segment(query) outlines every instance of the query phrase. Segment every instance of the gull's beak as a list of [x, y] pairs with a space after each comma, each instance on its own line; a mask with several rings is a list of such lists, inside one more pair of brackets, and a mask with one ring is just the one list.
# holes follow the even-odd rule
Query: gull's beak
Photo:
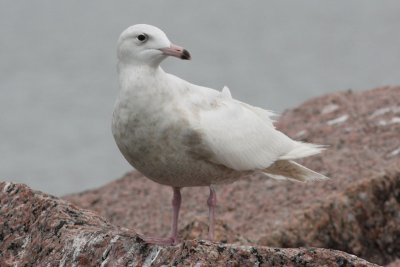
[[189, 52], [185, 49], [179, 46], [172, 44], [169, 47], [158, 49], [163, 52], [164, 55], [172, 56], [180, 58], [180, 59], [189, 60], [191, 59], [191, 56]]

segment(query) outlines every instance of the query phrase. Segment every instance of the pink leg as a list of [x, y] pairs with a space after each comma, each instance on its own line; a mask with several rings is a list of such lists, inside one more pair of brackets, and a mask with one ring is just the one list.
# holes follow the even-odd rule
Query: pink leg
[[211, 184], [210, 189], [210, 194], [207, 203], [209, 207], [209, 232], [208, 236], [209, 240], [213, 241], [214, 239], [215, 223], [215, 209], [217, 202], [216, 194], [215, 190]]
[[164, 245], [173, 245], [178, 243], [178, 222], [179, 212], [181, 204], [181, 197], [180, 188], [174, 187], [173, 190], [173, 198], [172, 200], [173, 212], [171, 228], [171, 237], [167, 238], [147, 237], [141, 236], [142, 239], [148, 243]]
[[180, 188], [178, 188], [174, 187], [173, 190], [174, 194], [173, 195], [172, 205], [173, 207], [173, 213], [171, 231], [171, 238], [173, 239], [174, 243], [174, 244], [178, 243], [178, 220], [181, 203], [181, 197]]

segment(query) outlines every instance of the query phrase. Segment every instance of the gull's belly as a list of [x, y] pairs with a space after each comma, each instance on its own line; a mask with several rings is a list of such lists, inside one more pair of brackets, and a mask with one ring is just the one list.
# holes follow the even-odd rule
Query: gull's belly
[[[129, 114], [129, 116], [124, 115], [123, 112], [119, 114], [114, 112], [113, 123], [113, 135], [120, 150], [128, 162], [136, 169], [152, 180], [161, 184], [177, 187], [198, 186], [207, 186], [211, 184], [215, 184], [239, 178], [242, 174], [234, 171], [223, 166], [211, 163], [194, 157], [188, 152], [188, 148], [184, 143], [185, 136], [190, 129], [188, 122], [175, 116], [161, 116], [154, 113], [149, 113], [145, 115], [139, 114]], [[170, 120], [167, 119], [173, 117], [175, 118]]]

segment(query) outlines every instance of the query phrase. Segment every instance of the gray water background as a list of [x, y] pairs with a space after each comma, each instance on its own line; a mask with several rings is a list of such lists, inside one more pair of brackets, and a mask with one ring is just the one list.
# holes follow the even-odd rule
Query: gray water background
[[234, 97], [251, 104], [278, 111], [295, 106], [307, 99], [333, 91], [349, 89], [360, 90], [388, 84], [400, 84], [400, 0], [338, 0], [334, 1], [316, 0], [238, 1], [229, 0], [207, 1], [190, 0], [124, 1], [96, 1], [12, 0], [0, 2], [0, 179], [26, 183], [34, 188], [58, 195], [97, 187], [120, 176], [131, 169], [117, 150], [110, 129], [111, 114], [118, 89], [116, 72], [115, 45], [120, 32], [128, 26], [137, 23], [153, 24], [163, 29], [173, 42], [186, 47], [192, 53], [193, 61], [169, 59], [163, 64], [165, 70], [195, 83], [220, 89], [225, 85], [229, 86]]

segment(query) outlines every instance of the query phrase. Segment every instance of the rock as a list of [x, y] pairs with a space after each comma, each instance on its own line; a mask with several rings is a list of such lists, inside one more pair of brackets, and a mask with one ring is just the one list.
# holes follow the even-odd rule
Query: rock
[[352, 185], [344, 192], [332, 196], [325, 202], [306, 211], [294, 221], [284, 223], [276, 231], [264, 234], [258, 243], [262, 245], [289, 247], [307, 246], [328, 247], [349, 252], [374, 262], [383, 264], [391, 261], [400, 254], [400, 166], [394, 166], [393, 169], [398, 171], [389, 172], [370, 179], [366, 179]]
[[25, 185], [0, 182], [0, 266], [378, 266], [346, 253], [329, 249], [309, 248], [281, 249], [258, 246], [244, 246], [228, 244], [221, 244], [203, 241], [186, 241], [176, 246], [169, 246], [163, 247], [145, 244], [140, 238], [135, 231], [113, 225], [103, 218], [91, 211], [81, 209], [63, 200], [31, 189]]
[[[277, 127], [295, 139], [321, 144], [330, 145], [322, 155], [304, 159], [301, 163], [332, 178], [329, 182], [305, 184], [268, 180], [257, 177], [241, 180], [229, 185], [219, 186], [217, 190], [218, 204], [217, 217], [232, 230], [229, 235], [242, 237], [240, 244], [257, 243], [276, 246], [316, 246], [338, 249], [360, 256], [380, 264], [386, 264], [400, 256], [399, 239], [395, 237], [399, 232], [399, 224], [398, 170], [396, 166], [400, 166], [400, 87], [384, 87], [367, 91], [357, 92], [350, 91], [335, 93], [313, 99], [294, 109], [287, 111], [279, 119]], [[114, 224], [136, 229], [145, 234], [165, 235], [169, 232], [171, 190], [167, 187], [155, 184], [135, 171], [124, 177], [98, 189], [64, 197], [84, 208], [95, 210]], [[184, 188], [182, 194], [181, 227], [193, 223], [197, 218], [208, 215], [206, 201], [208, 194], [208, 188]], [[187, 237], [195, 238], [197, 230]]]
[[257, 243], [264, 245], [281, 246], [314, 246], [332, 248], [345, 251], [380, 264], [386, 264], [400, 256], [400, 120], [400, 87], [382, 87], [374, 90], [354, 93], [350, 91], [342, 93], [337, 93], [310, 100], [298, 108], [286, 112], [280, 121], [278, 126], [294, 137], [304, 130], [299, 137], [303, 141], [309, 141], [330, 145], [322, 157], [305, 159], [300, 162], [318, 171], [323, 171], [334, 179], [329, 183], [317, 185], [317, 188], [312, 188], [316, 194], [324, 194], [309, 201], [314, 202], [278, 227], [267, 232]]
[[398, 259], [394, 261], [387, 265], [387, 267], [400, 267], [400, 259]]
[[[183, 228], [179, 233], [180, 238], [183, 240], [206, 239], [208, 238], [208, 220], [203, 217], [199, 218], [196, 218], [190, 223]], [[251, 241], [242, 236], [239, 235], [232, 230], [226, 223], [221, 220], [216, 219], [215, 224], [215, 240], [222, 243], [239, 244], [249, 244]]]

